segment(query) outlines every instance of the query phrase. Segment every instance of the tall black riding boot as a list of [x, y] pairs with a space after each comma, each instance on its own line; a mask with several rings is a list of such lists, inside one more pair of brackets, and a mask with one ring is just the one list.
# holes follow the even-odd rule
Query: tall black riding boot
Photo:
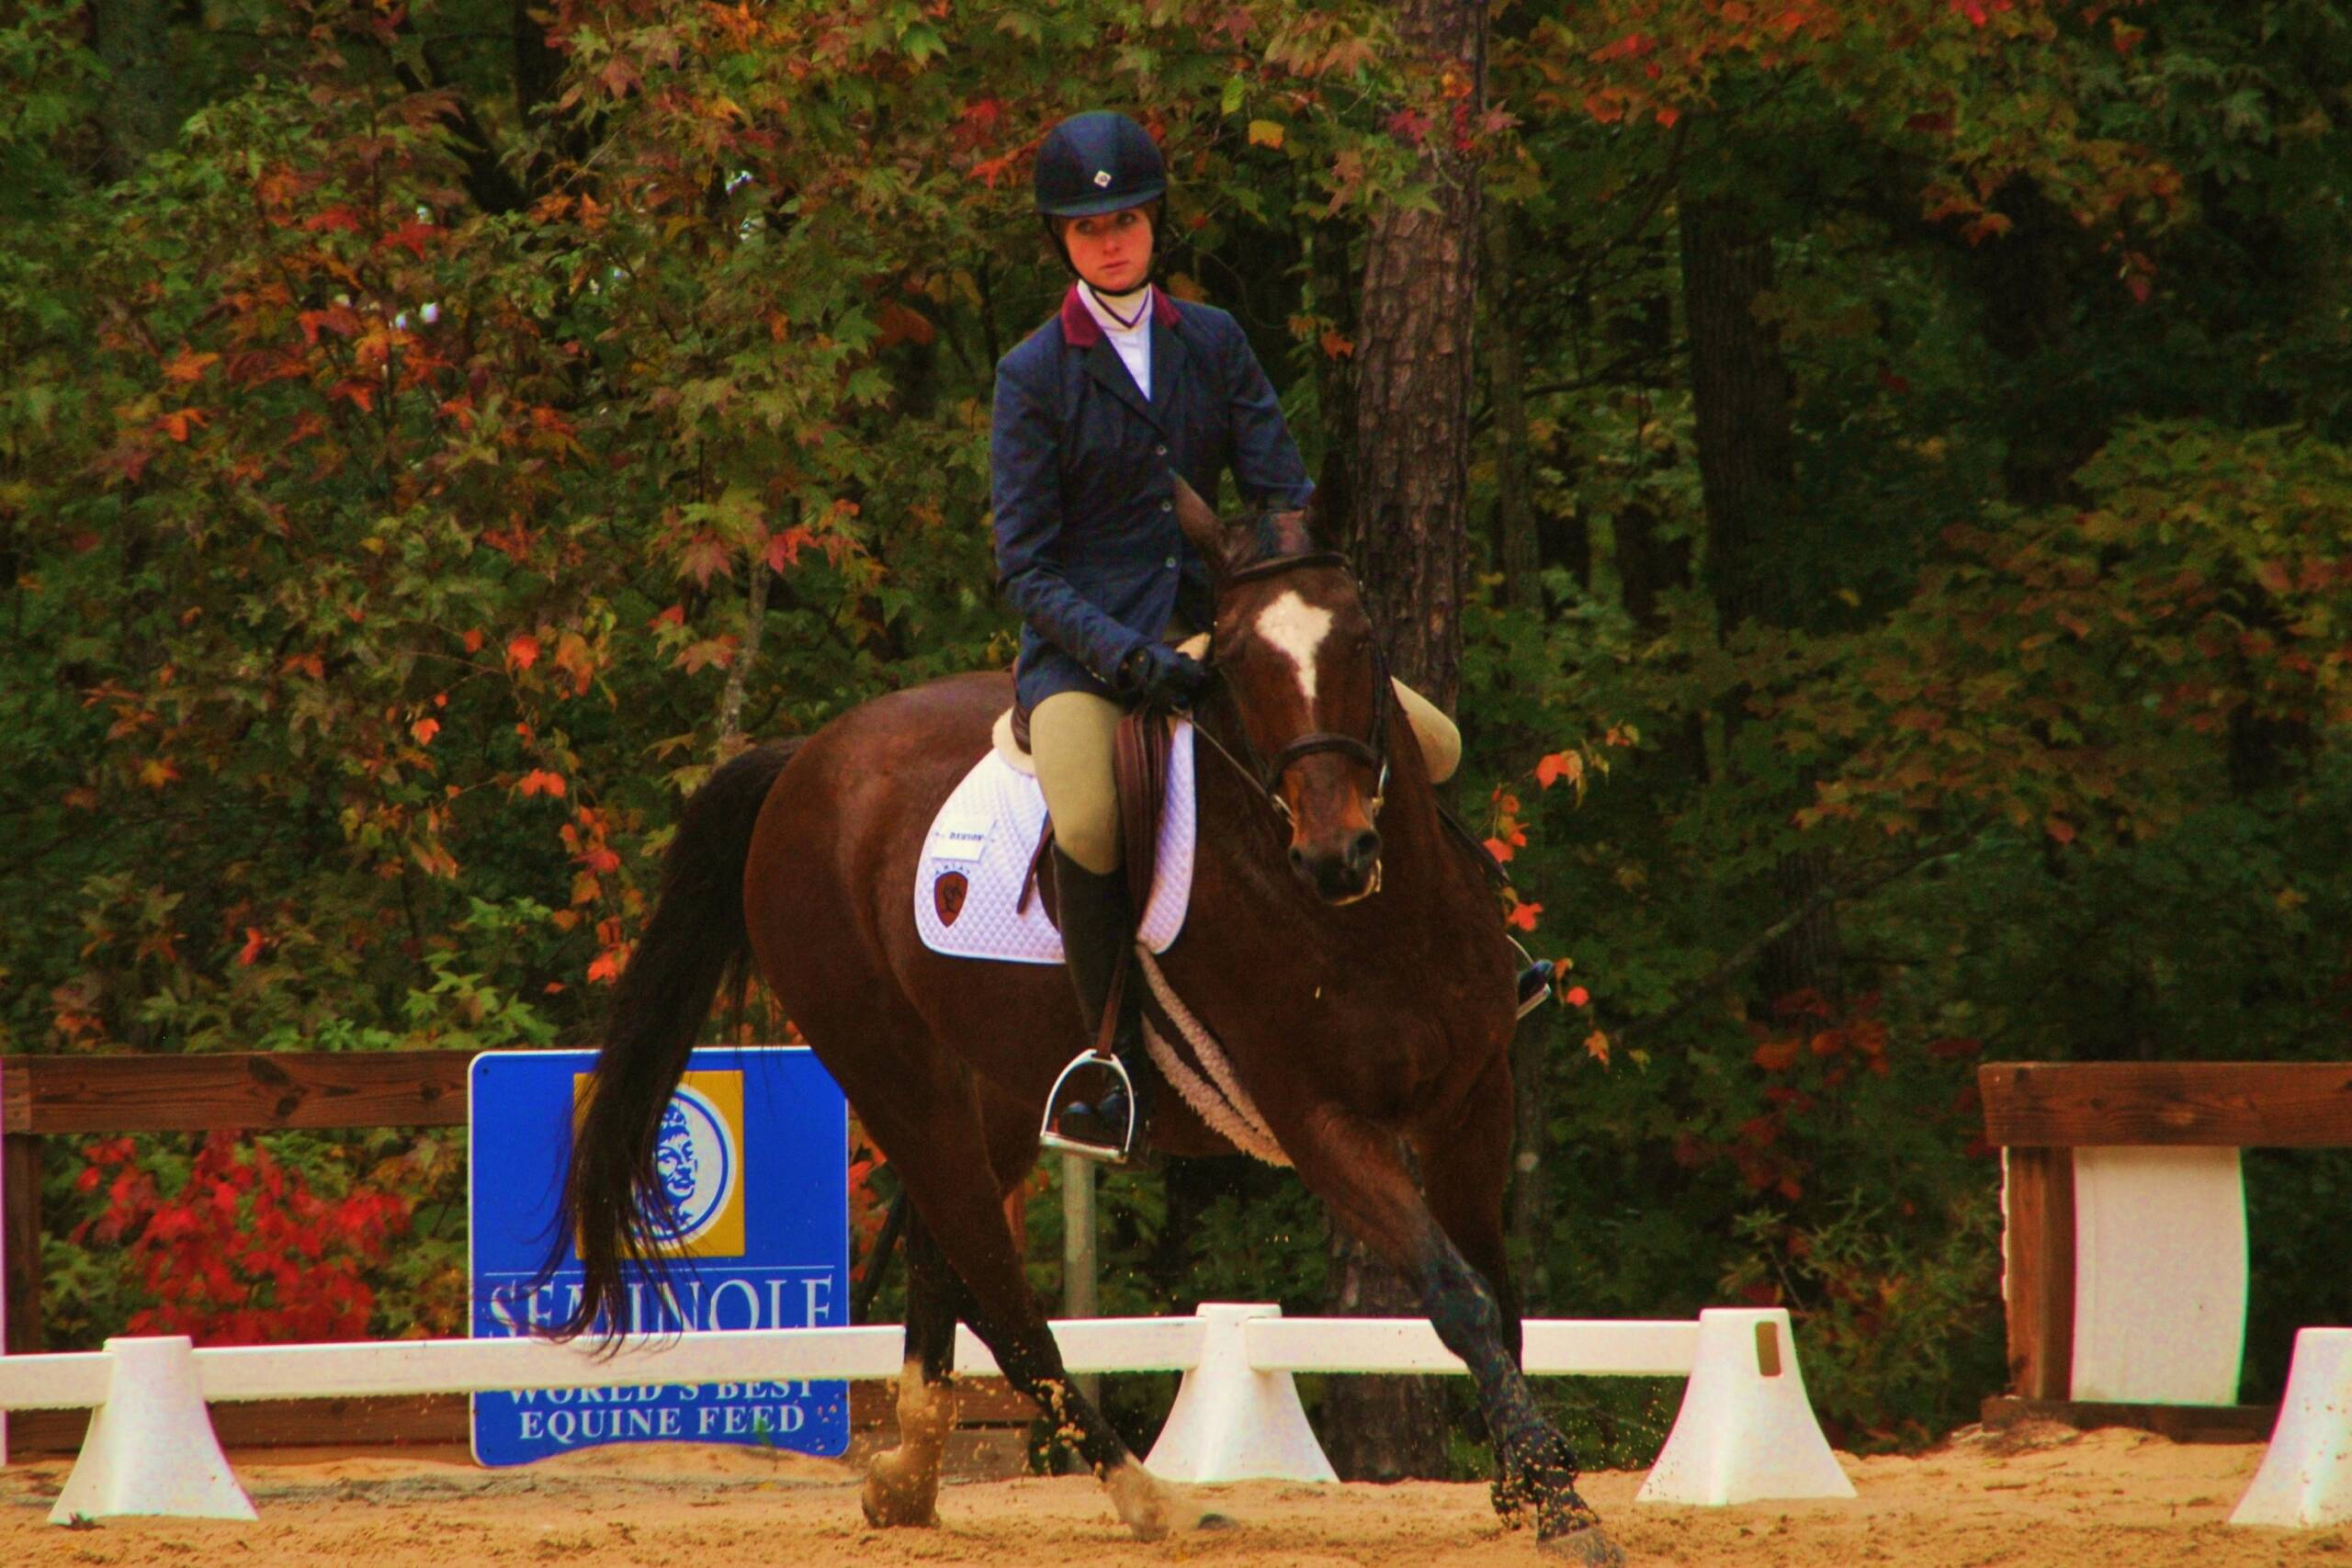
[[[1100, 1035], [1102, 1013], [1121, 954], [1134, 944], [1136, 918], [1123, 872], [1096, 874], [1055, 848], [1053, 854], [1059, 922], [1069, 966], [1091, 1047]], [[1134, 1138], [1129, 1139], [1129, 1096], [1114, 1072], [1101, 1070], [1108, 1088], [1079, 1089], [1086, 1098], [1073, 1100], [1049, 1120], [1050, 1130], [1077, 1152], [1116, 1163], [1140, 1148], [1159, 1075], [1141, 1042], [1141, 976], [1132, 968], [1125, 984], [1110, 1047], [1133, 1085]]]

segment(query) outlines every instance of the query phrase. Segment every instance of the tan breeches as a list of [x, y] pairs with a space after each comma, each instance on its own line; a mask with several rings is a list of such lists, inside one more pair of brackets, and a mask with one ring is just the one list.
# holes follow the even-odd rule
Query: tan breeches
[[[1086, 869], [1104, 875], [1118, 868], [1120, 853], [1120, 829], [1113, 766], [1114, 731], [1124, 710], [1118, 704], [1088, 692], [1071, 691], [1047, 697], [1030, 715], [1030, 750], [1059, 848]], [[1400, 682], [1391, 682], [1434, 784], [1450, 777], [1458, 764], [1461, 748], [1459, 729], [1441, 710]]]

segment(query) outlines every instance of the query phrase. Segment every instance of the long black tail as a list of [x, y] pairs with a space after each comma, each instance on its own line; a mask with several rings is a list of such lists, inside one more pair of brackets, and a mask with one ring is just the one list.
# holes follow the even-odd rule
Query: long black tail
[[754, 825], [771, 787], [801, 742], [796, 738], [743, 753], [718, 769], [689, 801], [664, 862], [657, 906], [617, 985], [606, 1043], [597, 1061], [588, 1109], [575, 1129], [571, 1158], [544, 1276], [552, 1276], [569, 1241], [576, 1239], [585, 1280], [578, 1303], [559, 1314], [549, 1333], [567, 1339], [600, 1325], [608, 1337], [630, 1327], [624, 1269], [634, 1264], [665, 1276], [655, 1217], [669, 1213], [654, 1162], [660, 1122], [723, 984], [740, 999], [750, 978], [750, 942], [743, 909], [744, 877]]

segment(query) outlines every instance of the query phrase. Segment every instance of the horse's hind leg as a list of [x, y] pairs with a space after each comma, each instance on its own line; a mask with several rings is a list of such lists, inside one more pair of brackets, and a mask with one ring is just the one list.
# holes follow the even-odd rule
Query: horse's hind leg
[[969, 1295], [944, 1261], [919, 1212], [909, 1217], [904, 1247], [908, 1277], [904, 1363], [898, 1392], [899, 1446], [874, 1457], [861, 1499], [868, 1524], [880, 1528], [936, 1525], [935, 1504], [945, 1440], [954, 1425], [953, 1355], [956, 1320], [969, 1310]]
[[1441, 1340], [1468, 1365], [1499, 1461], [1498, 1501], [1534, 1507], [1540, 1546], [1588, 1568], [1621, 1564], [1623, 1555], [1600, 1529], [1598, 1517], [1575, 1491], [1576, 1461], [1565, 1440], [1536, 1406], [1507, 1336], [1502, 1301], [1440, 1224], [1419, 1192], [1394, 1138], [1342, 1108], [1328, 1104], [1310, 1112], [1295, 1134], [1285, 1129], [1283, 1141], [1309, 1188], [1333, 1203], [1363, 1239], [1412, 1279]]
[[[1124, 1522], [1141, 1539], [1156, 1539], [1179, 1522], [1175, 1507], [1105, 1419], [1070, 1382], [1048, 1325], [1029, 1290], [1001, 1201], [1002, 1186], [985, 1135], [978, 1103], [967, 1075], [952, 1070], [962, 1081], [955, 1090], [911, 1098], [901, 1082], [896, 1094], [851, 1095], [868, 1131], [896, 1168], [914, 1209], [909, 1258], [910, 1269], [917, 1268], [917, 1235], [953, 1275], [934, 1289], [910, 1279], [909, 1357], [915, 1362], [919, 1345], [937, 1347], [935, 1377], [929, 1354], [908, 1370], [924, 1402], [947, 1381], [955, 1320], [960, 1316], [987, 1345], [1007, 1380], [1038, 1406], [1109, 1491]], [[919, 1476], [910, 1452], [887, 1476], [878, 1459], [866, 1493], [869, 1510], [893, 1488], [910, 1496], [918, 1481], [936, 1494], [935, 1457]], [[901, 1383], [902, 1450], [905, 1443], [908, 1381]], [[920, 1117], [907, 1112], [910, 1098], [930, 1100]]]

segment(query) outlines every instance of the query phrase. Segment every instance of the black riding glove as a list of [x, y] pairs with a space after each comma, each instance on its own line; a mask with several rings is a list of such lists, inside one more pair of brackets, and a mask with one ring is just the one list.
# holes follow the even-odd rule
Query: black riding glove
[[1140, 697], [1148, 705], [1178, 709], [1188, 708], [1207, 684], [1211, 674], [1204, 664], [1183, 652], [1156, 641], [1136, 646], [1121, 662], [1117, 671], [1119, 688], [1125, 694]]

